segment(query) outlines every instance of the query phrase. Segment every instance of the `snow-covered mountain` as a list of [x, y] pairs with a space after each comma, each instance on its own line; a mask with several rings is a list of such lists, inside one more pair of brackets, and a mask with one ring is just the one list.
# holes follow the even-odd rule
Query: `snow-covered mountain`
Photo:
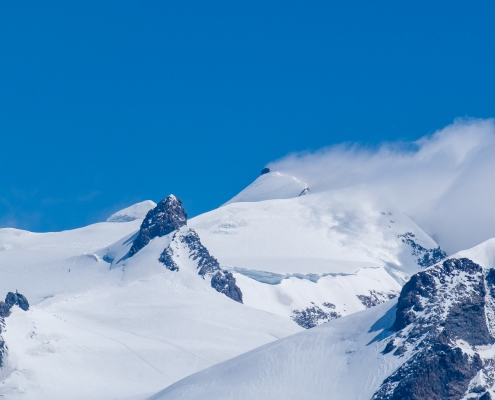
[[[32, 303], [27, 313], [15, 305], [6, 321], [3, 336], [7, 350], [4, 358], [3, 377], [0, 394], [10, 399], [113, 399], [134, 396], [142, 398], [190, 374], [264, 344], [302, 330], [290, 319], [242, 305], [241, 294], [231, 274], [223, 270], [202, 244], [195, 232], [186, 226], [185, 215], [179, 200], [171, 195], [146, 215], [153, 221], [105, 222], [77, 230], [57, 233], [37, 234], [11, 229], [1, 230], [0, 268], [4, 277], [0, 286], [16, 288]], [[129, 253], [136, 243], [135, 252]]]
[[346, 191], [300, 195], [300, 188], [306, 185], [294, 178], [271, 172], [260, 176], [255, 182], [222, 207], [192, 219], [189, 224], [198, 234], [205, 245], [218, 259], [221, 265], [231, 271], [243, 293], [245, 304], [290, 318], [306, 328], [373, 306], [397, 296], [402, 285], [416, 272], [446, 257], [445, 252], [420, 228], [400, 211], [379, 205], [366, 198], [356, 197]]
[[26, 313], [14, 305], [2, 333], [6, 346], [0, 394], [8, 398], [93, 399], [141, 399], [193, 373], [294, 333], [377, 305], [397, 296], [410, 276], [445, 257], [444, 253], [432, 239], [400, 211], [342, 191], [313, 194], [306, 184], [292, 177], [270, 172], [264, 174], [237, 196], [220, 208], [188, 220], [180, 200], [171, 195], [157, 204], [150, 201], [142, 202], [115, 213], [105, 222], [70, 231], [40, 234], [14, 229], [0, 229], [0, 288], [5, 293], [16, 290], [25, 295], [31, 305]]
[[323, 325], [264, 346], [188, 377], [150, 398], [155, 400], [194, 399], [297, 399], [304, 398], [319, 399], [380, 400], [419, 399], [467, 399], [488, 400], [495, 397], [495, 238], [472, 249], [459, 253], [440, 263], [416, 274], [404, 286], [399, 297], [377, 307]]

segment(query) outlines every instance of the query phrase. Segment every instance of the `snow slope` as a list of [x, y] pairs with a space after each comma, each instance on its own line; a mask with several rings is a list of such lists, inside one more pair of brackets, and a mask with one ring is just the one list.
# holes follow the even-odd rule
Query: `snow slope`
[[476, 247], [459, 253], [436, 265], [416, 274], [403, 288], [398, 302], [393, 300], [378, 306], [271, 343], [195, 374], [182, 380], [150, 397], [149, 400], [210, 399], [310, 399], [361, 400], [441, 399], [490, 400], [495, 393], [495, 238]]
[[[154, 235], [153, 219], [146, 217], [149, 229], [138, 234], [146, 208], [153, 206], [145, 202], [116, 213], [106, 222], [71, 231], [39, 234], [11, 229], [0, 229], [0, 289], [6, 293], [17, 289], [28, 298], [32, 306], [27, 313], [14, 312], [6, 321], [6, 331], [2, 333], [9, 349], [0, 393], [9, 398], [92, 399], [127, 398], [140, 399], [186, 376], [280, 338], [323, 323], [379, 304], [397, 295], [406, 279], [436, 257], [437, 244], [403, 214], [342, 192], [298, 195], [301, 181], [272, 172], [263, 176], [233, 202], [197, 217], [170, 233]], [[242, 304], [229, 292], [228, 287], [242, 291]], [[220, 265], [209, 258], [210, 254], [219, 259]], [[196, 231], [202, 244], [195, 243]], [[133, 246], [138, 237], [140, 246]], [[199, 273], [206, 267], [209, 273]]]
[[391, 373], [399, 364], [393, 356], [381, 357], [383, 343], [374, 340], [382, 331], [393, 323], [395, 300], [369, 310], [346, 317], [280, 340], [274, 343], [259, 348], [188, 377], [153, 396], [148, 400], [175, 400], [268, 399], [304, 399], [369, 400], [380, 383], [379, 379]]
[[138, 219], [142, 220], [146, 216], [147, 212], [156, 207], [156, 203], [150, 200], [145, 200], [147, 201], [140, 202], [118, 211], [110, 216], [106, 221], [109, 222], [126, 222]]
[[[275, 199], [245, 202], [233, 202], [192, 219], [189, 224], [199, 235], [206, 246], [225, 268], [230, 268], [244, 294], [244, 304], [294, 319], [302, 326], [308, 328], [380, 303], [398, 294], [401, 287], [411, 275], [445, 256], [432, 239], [404, 214], [389, 207], [381, 207], [370, 200], [345, 191], [312, 194], [286, 199], [280, 199], [286, 192], [274, 185], [266, 197]], [[253, 185], [261, 179], [267, 184], [277, 176], [272, 173], [261, 176]]]
[[303, 195], [307, 193], [309, 189], [305, 183], [292, 176], [284, 175], [278, 172], [270, 172], [259, 177], [255, 181], [226, 203], [227, 204], [238, 202], [253, 202], [272, 199], [284, 199], [291, 198]]
[[108, 276], [107, 271], [108, 267], [105, 263], [101, 263], [93, 253], [140, 229], [141, 220], [135, 220], [130, 222], [118, 223], [97, 223], [83, 228], [61, 232], [37, 233], [8, 228], [0, 229], [0, 287], [0, 293], [6, 293], [16, 289], [27, 296], [30, 302], [34, 304], [52, 296], [74, 290], [84, 290], [94, 285], [100, 284], [113, 279]]
[[142, 220], [127, 222], [107, 222], [72, 231], [38, 234], [10, 229], [0, 230], [0, 269], [4, 277], [0, 283], [5, 293], [17, 289], [29, 299], [32, 308], [27, 312], [16, 310], [5, 320], [6, 328], [2, 335], [8, 346], [0, 394], [10, 399], [113, 399], [130, 397], [142, 398], [190, 374], [264, 344], [302, 330], [295, 323], [288, 319], [240, 304], [212, 288], [209, 281], [198, 275], [196, 263], [183, 248], [174, 256], [180, 270], [170, 272], [159, 260], [160, 255], [172, 241], [172, 234], [156, 238], [132, 257], [123, 260], [111, 256], [127, 254]]

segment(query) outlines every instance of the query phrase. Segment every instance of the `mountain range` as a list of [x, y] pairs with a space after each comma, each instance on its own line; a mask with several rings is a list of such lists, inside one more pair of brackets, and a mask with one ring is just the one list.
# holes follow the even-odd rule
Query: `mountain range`
[[10, 399], [305, 399], [490, 399], [495, 378], [493, 345], [495, 341], [495, 241], [488, 241], [472, 249], [450, 256], [396, 205], [382, 204], [346, 190], [312, 193], [311, 187], [297, 178], [266, 170], [257, 180], [219, 208], [189, 219], [180, 199], [170, 194], [158, 203], [144, 201], [112, 214], [106, 221], [70, 231], [37, 233], [8, 228], [0, 230], [0, 294], [5, 292], [8, 309], [2, 319], [2, 382], [0, 394]]

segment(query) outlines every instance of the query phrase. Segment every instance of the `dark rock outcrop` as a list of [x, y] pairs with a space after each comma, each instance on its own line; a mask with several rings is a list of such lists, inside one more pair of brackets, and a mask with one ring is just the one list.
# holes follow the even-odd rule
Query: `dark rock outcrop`
[[179, 269], [178, 265], [177, 265], [173, 259], [173, 252], [170, 246], [166, 248], [165, 248], [163, 252], [161, 254], [158, 261], [165, 265], [166, 268], [172, 271], [178, 271]]
[[402, 242], [410, 246], [412, 250], [412, 255], [418, 257], [416, 261], [421, 267], [426, 268], [431, 266], [441, 261], [447, 257], [447, 253], [440, 247], [428, 249], [415, 242], [415, 235], [411, 232], [407, 232], [398, 236], [402, 241]]
[[[299, 325], [304, 328], [309, 329], [334, 319], [340, 318], [341, 316], [338, 312], [332, 311], [326, 311], [317, 305], [312, 306], [302, 310], [293, 310], [291, 319]], [[336, 307], [331, 303], [323, 303], [324, 306], [331, 309]]]
[[[19, 306], [22, 310], [26, 311], [29, 310], [29, 305], [28, 301], [26, 297], [16, 291], [15, 293], [9, 292], [6, 297], [5, 302], [0, 301], [0, 334], [5, 326], [5, 318], [10, 317], [12, 307], [15, 305]], [[0, 335], [0, 367], [3, 367], [4, 359], [7, 349], [5, 342]]]
[[21, 309], [25, 311], [29, 310], [29, 305], [28, 301], [26, 297], [16, 291], [15, 293], [9, 292], [6, 297], [5, 302], [0, 301], [0, 317], [3, 318], [10, 316], [10, 310], [14, 305], [18, 305]]
[[229, 271], [219, 270], [213, 274], [211, 278], [211, 285], [214, 289], [232, 299], [242, 304], [242, 293], [240, 289], [236, 284], [236, 281], [234, 277]]
[[9, 292], [6, 297], [5, 302], [10, 308], [15, 305], [18, 305], [22, 310], [26, 311], [29, 309], [29, 305], [28, 301], [25, 296], [24, 296], [16, 291], [16, 293]]
[[202, 244], [198, 235], [193, 229], [184, 229], [176, 232], [173, 236], [170, 244], [160, 255], [159, 261], [165, 265], [168, 270], [175, 271], [179, 271], [179, 266], [174, 259], [175, 254], [179, 248], [186, 249], [189, 258], [195, 261], [198, 274], [204, 279], [211, 278], [211, 286], [217, 291], [238, 302], [242, 303], [242, 293], [240, 289], [236, 284], [236, 281], [232, 273], [221, 269], [219, 262], [211, 255], [206, 247]]
[[266, 167], [262, 169], [261, 174], [262, 175], [269, 173], [270, 173], [270, 169]]
[[129, 251], [128, 256], [131, 257], [148, 244], [153, 238], [167, 235], [187, 224], [187, 215], [182, 205], [182, 201], [173, 195], [169, 195], [158, 203], [156, 207], [148, 212], [142, 223], [138, 234]]
[[370, 296], [362, 295], [358, 295], [356, 296], [366, 308], [370, 308], [378, 305], [384, 303], [384, 302], [397, 297], [397, 293], [393, 292], [386, 293], [384, 292], [380, 292], [373, 290], [369, 290]]
[[[494, 369], [495, 363], [493, 359], [487, 359], [478, 352], [479, 346], [489, 346], [495, 343], [492, 310], [487, 309], [487, 304], [494, 304], [491, 292], [494, 273], [484, 271], [481, 266], [468, 259], [449, 259], [415, 275], [404, 286], [398, 300], [395, 320], [390, 337], [382, 354], [392, 353], [395, 357], [407, 357], [406, 361], [384, 381], [378, 391], [373, 395], [373, 400], [392, 400], [415, 399], [419, 400], [462, 399], [468, 393], [483, 393], [495, 383]], [[487, 383], [487, 387], [471, 387], [471, 382], [478, 374], [482, 375]]]

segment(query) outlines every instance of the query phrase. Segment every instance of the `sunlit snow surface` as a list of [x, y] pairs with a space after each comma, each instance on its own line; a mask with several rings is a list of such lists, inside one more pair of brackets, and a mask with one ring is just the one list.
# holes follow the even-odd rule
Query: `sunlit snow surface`
[[156, 203], [150, 200], [146, 200], [121, 210], [111, 215], [107, 220], [107, 222], [126, 222], [138, 219], [144, 219], [148, 211], [156, 207]]
[[259, 176], [255, 181], [226, 203], [227, 204], [238, 202], [252, 202], [275, 199], [285, 199], [297, 197], [306, 194], [308, 191], [308, 186], [303, 182], [292, 176], [284, 175], [278, 172], [272, 172]]
[[395, 300], [376, 307], [292, 336], [254, 350], [189, 377], [179, 382], [150, 398], [154, 400], [213, 400], [234, 399], [239, 400], [266, 399], [308, 399], [369, 400], [384, 378], [394, 371], [402, 361], [390, 354], [386, 356], [381, 355], [385, 342], [373, 341], [394, 321]]
[[302, 330], [295, 323], [287, 319], [242, 305], [217, 292], [191, 268], [191, 260], [185, 258], [178, 273], [169, 271], [158, 262], [158, 256], [169, 240], [168, 236], [156, 239], [123, 265], [112, 269], [96, 249], [103, 249], [118, 238], [128, 236], [139, 227], [140, 221], [123, 223], [102, 223], [78, 230], [51, 234], [35, 234], [14, 230], [1, 230], [2, 242], [12, 246], [0, 252], [0, 267], [5, 278], [0, 283], [3, 291], [19, 289], [32, 303], [31, 311], [25, 312], [15, 309], [13, 315], [6, 319], [6, 330], [3, 335], [9, 349], [0, 392], [8, 399], [111, 399], [134, 395], [145, 396], [192, 373], [284, 336]]
[[[394, 322], [396, 310], [396, 299], [372, 308], [274, 342], [207, 369], [182, 380], [149, 398], [149, 400], [187, 400], [257, 399], [261, 400], [276, 399], [292, 400], [310, 398], [310, 399], [367, 400], [379, 389], [385, 379], [410, 359], [414, 353], [414, 349], [399, 357], [390, 352], [384, 354], [385, 347], [394, 331], [387, 330]], [[491, 239], [471, 249], [460, 252], [450, 257], [457, 259], [466, 258], [478, 263], [486, 270], [495, 268], [495, 239]], [[488, 367], [495, 354], [495, 345], [476, 347], [479, 354], [488, 360]], [[456, 344], [464, 353], [473, 354], [473, 348], [461, 340]], [[473, 392], [463, 398], [479, 398], [479, 392]], [[482, 379], [477, 375], [471, 383], [471, 387], [476, 386], [477, 379]], [[445, 281], [447, 286], [453, 282]], [[447, 304], [441, 304], [439, 310]]]
[[244, 304], [240, 304], [217, 292], [199, 275], [193, 262], [186, 253], [178, 254], [179, 272], [168, 271], [157, 259], [172, 239], [168, 236], [155, 239], [131, 258], [126, 257], [142, 219], [126, 220], [145, 214], [150, 204], [132, 206], [110, 217], [116, 222], [105, 222], [70, 231], [40, 234], [12, 229], [0, 229], [0, 296], [16, 289], [27, 297], [33, 307], [27, 312], [16, 310], [6, 321], [6, 330], [3, 335], [9, 350], [0, 391], [6, 398], [39, 399], [142, 399], [191, 374], [265, 344], [303, 330], [291, 319], [311, 308], [321, 308], [330, 316], [314, 323], [319, 324], [333, 318], [333, 312], [340, 317], [363, 310], [368, 306], [357, 296], [377, 296], [382, 302], [391, 294], [398, 293], [403, 282], [419, 268], [409, 246], [397, 236], [409, 232], [414, 233], [416, 242], [427, 248], [436, 247], [436, 243], [404, 215], [395, 210], [341, 193], [300, 194], [299, 188], [306, 186], [294, 178], [271, 173], [261, 177], [243, 193], [245, 202], [236, 201], [190, 220], [187, 225], [197, 231], [203, 244], [222, 266], [233, 273], [243, 294]]
[[229, 204], [194, 218], [188, 223], [199, 235], [203, 243], [224, 267], [231, 268], [244, 295], [244, 304], [288, 317], [294, 315], [294, 311], [316, 306], [325, 311], [324, 302], [336, 306], [332, 310], [341, 317], [366, 308], [357, 296], [370, 296], [370, 291], [384, 295], [398, 294], [403, 283], [420, 268], [410, 246], [404, 243], [399, 237], [407, 232], [413, 233], [417, 243], [427, 248], [434, 248], [438, 245], [402, 212], [379, 206], [364, 198], [354, 198], [343, 192], [328, 192], [292, 198], [253, 202], [238, 202]]

